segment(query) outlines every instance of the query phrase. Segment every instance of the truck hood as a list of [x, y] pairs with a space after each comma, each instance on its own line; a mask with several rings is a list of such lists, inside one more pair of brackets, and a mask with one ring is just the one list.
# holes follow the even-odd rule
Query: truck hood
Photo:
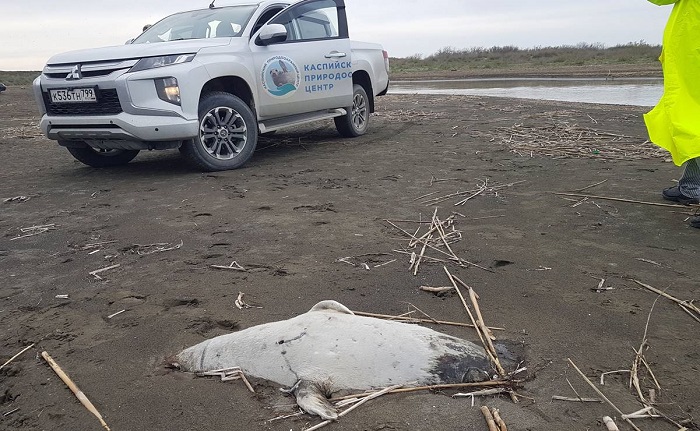
[[47, 65], [54, 66], [62, 64], [68, 64], [135, 59], [157, 56], [188, 53], [195, 53], [204, 48], [229, 45], [233, 39], [241, 39], [239, 38], [212, 38], [210, 39], [197, 39], [166, 42], [147, 44], [131, 44], [79, 50], [66, 52], [52, 56], [48, 61]]

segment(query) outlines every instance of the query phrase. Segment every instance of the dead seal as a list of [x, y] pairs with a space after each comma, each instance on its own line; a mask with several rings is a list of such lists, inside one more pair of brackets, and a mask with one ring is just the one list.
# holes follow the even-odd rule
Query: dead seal
[[269, 380], [292, 388], [298, 405], [308, 413], [318, 415], [325, 419], [337, 419], [335, 408], [327, 401], [327, 395], [340, 390], [366, 390], [399, 384], [408, 385], [425, 385], [470, 382], [487, 380], [493, 372], [484, 350], [473, 343], [416, 325], [358, 316], [337, 301], [321, 301], [305, 313], [291, 319], [254, 326], [237, 332], [212, 338], [184, 350], [176, 356], [177, 365], [184, 371], [203, 372], [239, 366], [245, 374]]

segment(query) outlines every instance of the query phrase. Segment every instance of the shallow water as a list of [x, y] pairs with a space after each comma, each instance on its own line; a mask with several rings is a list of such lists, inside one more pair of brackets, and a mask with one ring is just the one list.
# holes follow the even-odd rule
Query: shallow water
[[393, 81], [389, 90], [389, 94], [437, 94], [489, 96], [590, 103], [647, 106], [654, 106], [661, 97], [663, 90], [663, 80], [659, 78], [630, 78], [622, 79], [588, 78], [583, 79], [573, 78], [488, 78], [484, 79]]

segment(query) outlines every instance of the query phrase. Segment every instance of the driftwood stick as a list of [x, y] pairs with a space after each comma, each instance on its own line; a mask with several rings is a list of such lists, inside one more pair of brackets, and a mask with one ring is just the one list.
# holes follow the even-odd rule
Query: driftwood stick
[[696, 306], [690, 301], [684, 300], [680, 300], [663, 291], [662, 291], [647, 284], [641, 282], [637, 280], [631, 280], [639, 285], [672, 301], [687, 309], [692, 311], [700, 316], [700, 309]]
[[605, 372], [601, 373], [600, 381], [600, 385], [602, 386], [605, 385], [604, 380], [606, 375], [610, 374], [629, 373], [631, 372], [631, 370], [625, 369], [623, 370], [617, 370]]
[[[476, 320], [467, 304], [465, 299], [455, 281], [455, 278], [444, 265], [443, 268], [458, 294], [463, 305], [469, 317], [476, 329], [485, 351], [496, 368], [500, 377], [505, 377], [506, 373], [501, 365], [496, 351], [491, 341], [492, 336], [495, 339], [492, 333], [485, 324], [476, 300], [477, 296], [473, 289], [460, 280], [460, 283], [469, 289], [469, 294], [478, 317]], [[518, 403], [518, 399], [513, 392], [510, 392], [511, 399], [514, 403]]]
[[600, 181], [582, 188], [574, 190], [574, 192], [581, 192], [590, 188], [592, 188], [601, 184], [605, 183], [608, 180], [606, 179], [601, 181]]
[[12, 357], [0, 366], [0, 370], [1, 370], [6, 366], [25, 352], [33, 347], [34, 347], [35, 343], [32, 343], [32, 344], [26, 347]]
[[430, 235], [437, 229], [437, 225], [435, 223], [435, 215], [437, 212], [438, 208], [436, 207], [434, 211], [433, 217], [431, 219], [429, 228], [427, 232], [420, 237], [416, 237], [409, 242], [409, 247], [414, 247], [418, 242], [422, 240], [429, 239]]
[[603, 401], [597, 398], [589, 398], [575, 397], [577, 398], [571, 397], [567, 397], [555, 395], [553, 395], [551, 399], [554, 400], [562, 401], [579, 402], [593, 402], [602, 403]]
[[477, 396], [483, 396], [496, 395], [508, 392], [510, 390], [505, 387], [499, 387], [495, 388], [491, 388], [478, 390], [466, 393], [457, 393], [451, 396], [453, 398], [474, 397]]
[[[591, 380], [586, 377], [585, 375], [576, 365], [570, 358], [567, 358], [568, 361], [578, 373], [588, 384], [605, 402], [609, 405], [621, 416], [623, 415], [622, 411], [617, 407], [596, 387]], [[642, 431], [630, 420], [626, 418], [626, 422], [636, 431]]]
[[499, 431], [499, 429], [495, 422], [494, 418], [491, 412], [487, 406], [482, 406], [480, 409], [486, 421], [489, 431]]
[[[478, 304], [476, 292], [470, 287], [469, 290], [469, 295], [477, 315], [477, 323], [484, 334], [484, 338], [487, 344], [486, 345], [487, 349], [491, 351], [491, 355], [495, 366], [499, 376], [504, 377], [507, 375], [501, 364], [496, 350], [492, 342], [495, 337], [485, 324]], [[517, 404], [519, 402], [515, 394], [511, 392], [510, 397], [513, 402]]]
[[468, 315], [473, 326], [477, 331], [476, 331], [486, 351], [486, 352], [492, 360], [494, 360], [492, 356], [490, 350], [486, 349], [486, 345], [479, 327], [470, 309], [469, 308], [465, 299], [450, 273], [444, 265], [443, 268], [447, 275], [449, 280], [453, 285], [462, 303], [464, 308]]
[[492, 413], [495, 421], [498, 426], [500, 431], [507, 431], [507, 426], [506, 424], [500, 416], [500, 414], [499, 410], [494, 408], [493, 410], [492, 408]]
[[255, 393], [255, 391], [254, 389], [242, 371], [239, 371], [238, 374], [243, 381], [246, 386], [251, 393]]
[[[352, 310], [355, 315], [369, 317], [373, 317], [391, 320], [396, 320], [405, 321], [409, 323], [434, 323], [448, 325], [452, 326], [469, 327], [475, 327], [474, 325], [466, 323], [437, 320], [434, 321], [430, 319], [417, 318], [406, 316], [396, 316], [381, 314], [357, 311]], [[505, 328], [497, 327], [489, 327], [490, 330], [505, 330]]]
[[109, 270], [117, 268], [121, 266], [120, 264], [116, 264], [106, 267], [102, 268], [89, 272], [89, 274], [93, 276], [97, 279], [100, 280], [102, 279], [98, 274]]
[[88, 411], [92, 413], [100, 422], [103, 427], [108, 431], [110, 431], [109, 427], [103, 419], [101, 415], [91, 402], [70, 378], [60, 367], [46, 351], [41, 352], [42, 356], [53, 370], [68, 387]]
[[599, 199], [615, 201], [631, 203], [648, 205], [665, 207], [678, 208], [688, 208], [688, 206], [679, 204], [667, 204], [626, 199], [620, 198], [602, 196], [594, 195], [589, 195], [576, 193], [553, 192], [553, 194], [558, 195], [566, 196], [583, 197]]
[[[426, 390], [454, 389], [494, 387], [512, 387], [514, 382], [501, 380], [491, 380], [489, 381], [466, 383], [444, 384], [431, 385], [427, 386], [407, 387], [392, 390], [390, 393], [401, 393], [414, 392]], [[364, 397], [372, 394], [374, 392], [366, 392], [362, 393], [336, 397], [329, 400], [333, 402], [347, 399]]]
[[[426, 244], [429, 248], [449, 257], [456, 262], [461, 265], [468, 265], [476, 267], [489, 272], [494, 273], [493, 270], [474, 263], [461, 258], [456, 258], [448, 253], [430, 244]], [[384, 220], [388, 223], [393, 227], [401, 231], [405, 234], [411, 238], [415, 239], [416, 236], [399, 227], [395, 224], [388, 220]], [[419, 243], [426, 243], [428, 242], [420, 240]]]
[[[660, 384], [656, 378], [650, 366], [644, 356], [643, 357], [642, 355], [641, 360], [647, 370], [655, 385], [658, 390], [662, 390]], [[652, 405], [655, 402], [651, 401]], [[650, 389], [651, 392], [654, 389]]]
[[[356, 403], [352, 406], [337, 415], [339, 418], [346, 415], [363, 404], [373, 399], [390, 392], [401, 387], [403, 385], [394, 385], [373, 393], [365, 397], [361, 400]], [[305, 430], [306, 431], [314, 431], [323, 427], [334, 421], [330, 420], [326, 420], [318, 424]]]
[[603, 422], [605, 425], [607, 430], [610, 431], [619, 431], [619, 429], [611, 417], [607, 416], [603, 416]]
[[428, 244], [428, 242], [431, 238], [433, 236], [429, 235], [426, 241], [427, 242], [424, 242], [420, 253], [415, 261], [413, 271], [413, 275], [416, 276], [418, 271], [419, 266], [423, 257], [424, 257], [425, 251]]
[[438, 287], [424, 286], [420, 286], [419, 289], [425, 291], [435, 293], [440, 293], [448, 291], [454, 290], [453, 286]]

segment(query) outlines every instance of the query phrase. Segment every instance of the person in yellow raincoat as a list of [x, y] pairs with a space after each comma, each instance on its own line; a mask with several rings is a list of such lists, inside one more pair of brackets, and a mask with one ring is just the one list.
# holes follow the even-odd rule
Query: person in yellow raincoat
[[[660, 60], [662, 64], [664, 77], [664, 94], [659, 102], [644, 118], [651, 141], [670, 152], [676, 166], [684, 166], [684, 172], [677, 185], [663, 190], [662, 195], [665, 199], [686, 204], [700, 203], [700, 0], [648, 0], [657, 5], [674, 5], [663, 35], [663, 46]], [[691, 226], [700, 228], [700, 215], [691, 219]]]

